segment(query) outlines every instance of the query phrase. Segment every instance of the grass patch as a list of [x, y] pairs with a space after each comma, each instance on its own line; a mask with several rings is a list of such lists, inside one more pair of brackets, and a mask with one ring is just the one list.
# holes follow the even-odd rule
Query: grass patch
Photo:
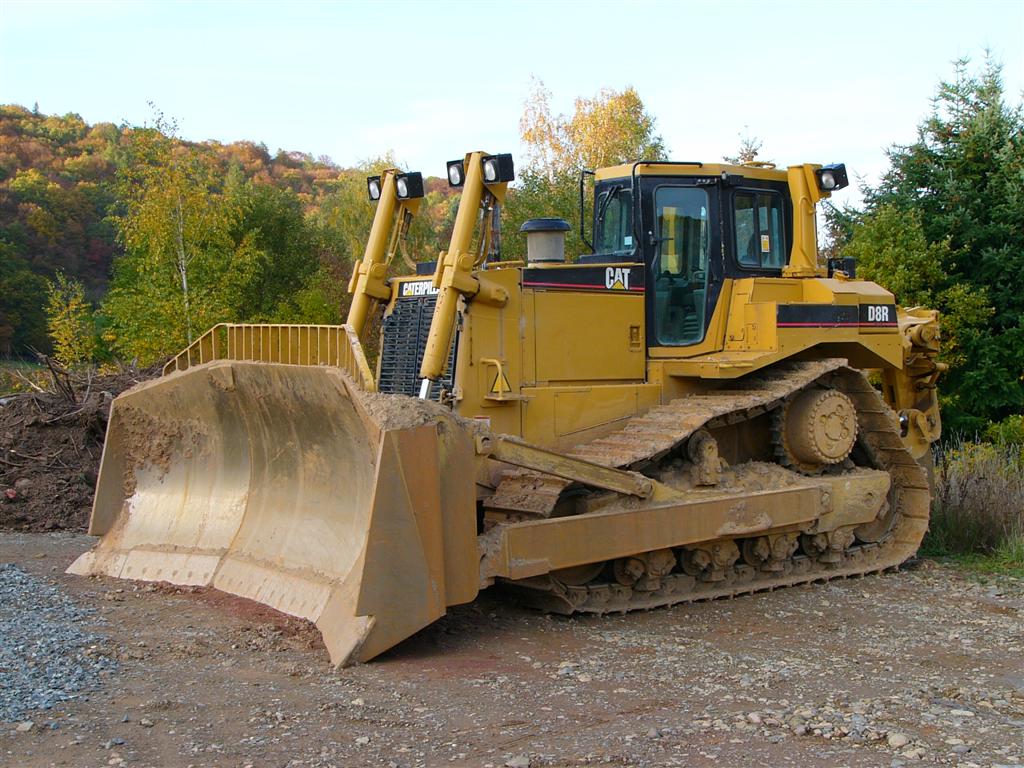
[[987, 583], [985, 576], [1007, 576], [1024, 580], [1024, 563], [1020, 560], [1021, 554], [1017, 553], [1015, 557], [997, 553], [986, 555], [977, 554], [961, 555], [934, 555], [926, 552], [922, 549], [923, 554], [938, 562], [952, 564], [979, 577], [982, 583]]
[[929, 531], [922, 544], [921, 553], [927, 556], [953, 560], [973, 570], [1024, 576], [1024, 455], [1020, 445], [1008, 442], [980, 443], [956, 440], [944, 451], [935, 471], [935, 494]]

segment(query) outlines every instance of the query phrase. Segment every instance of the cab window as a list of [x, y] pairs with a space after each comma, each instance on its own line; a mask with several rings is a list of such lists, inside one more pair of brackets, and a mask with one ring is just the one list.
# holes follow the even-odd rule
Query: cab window
[[783, 211], [781, 195], [771, 192], [756, 192], [736, 191], [734, 198], [735, 242], [738, 263], [742, 266], [755, 269], [781, 269], [785, 264], [784, 238], [782, 225]]
[[708, 194], [701, 188], [662, 186], [655, 191], [656, 253], [654, 262], [655, 284], [655, 330], [659, 344], [683, 345], [696, 343], [703, 338], [705, 323], [705, 299], [707, 290], [709, 229]]
[[634, 250], [632, 218], [632, 198], [630, 190], [615, 185], [597, 196], [595, 212], [595, 250], [602, 254], [632, 254]]

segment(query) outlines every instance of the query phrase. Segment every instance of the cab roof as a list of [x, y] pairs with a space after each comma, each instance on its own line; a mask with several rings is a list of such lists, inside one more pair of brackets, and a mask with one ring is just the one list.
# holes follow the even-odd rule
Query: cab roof
[[[787, 169], [777, 168], [770, 164], [740, 165], [717, 163], [691, 163], [647, 161], [636, 164], [636, 175], [641, 176], [720, 176], [724, 173], [760, 180], [785, 182], [787, 178]], [[629, 178], [634, 168], [633, 162], [599, 169], [595, 173], [596, 180], [600, 181], [608, 179]]]

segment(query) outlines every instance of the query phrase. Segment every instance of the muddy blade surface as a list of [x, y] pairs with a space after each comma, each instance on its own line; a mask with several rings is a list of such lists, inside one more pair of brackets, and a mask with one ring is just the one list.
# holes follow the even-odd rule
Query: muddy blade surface
[[368, 660], [443, 615], [447, 605], [472, 599], [476, 592], [475, 523], [472, 473], [443, 472], [449, 462], [473, 463], [471, 439], [442, 410], [398, 396], [367, 395], [354, 387], [338, 369], [224, 361], [199, 366], [137, 387], [114, 400], [89, 531], [102, 541], [72, 565], [70, 572], [213, 587], [315, 622], [336, 665]]

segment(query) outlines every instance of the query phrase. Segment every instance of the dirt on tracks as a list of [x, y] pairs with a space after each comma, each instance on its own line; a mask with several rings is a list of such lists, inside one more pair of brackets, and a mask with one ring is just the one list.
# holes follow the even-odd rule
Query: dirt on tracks
[[46, 711], [27, 712], [22, 723], [0, 723], [0, 763], [28, 766], [506, 766], [766, 766], [1017, 765], [1024, 762], [1024, 583], [1007, 578], [982, 582], [953, 568], [927, 563], [913, 570], [622, 616], [564, 619], [517, 608], [490, 591], [369, 664], [334, 671], [315, 631], [305, 623], [222, 593], [64, 575], [64, 568], [93, 541], [82, 535], [0, 533], [0, 562], [14, 562], [30, 574], [55, 584], [76, 603], [96, 608], [83, 630], [106, 638], [89, 652], [109, 655], [114, 662], [93, 691]]

